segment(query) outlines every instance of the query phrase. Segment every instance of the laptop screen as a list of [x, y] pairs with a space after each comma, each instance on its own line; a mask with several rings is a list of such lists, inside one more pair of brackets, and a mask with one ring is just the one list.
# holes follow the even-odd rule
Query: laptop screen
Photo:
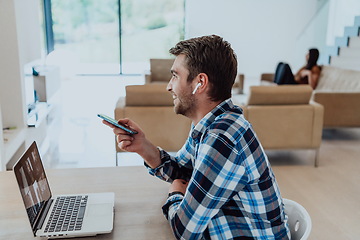
[[27, 150], [15, 165], [14, 170], [27, 213], [33, 230], [34, 232], [36, 222], [47, 201], [51, 198], [51, 194], [49, 186], [41, 160], [37, 146], [35, 141]]

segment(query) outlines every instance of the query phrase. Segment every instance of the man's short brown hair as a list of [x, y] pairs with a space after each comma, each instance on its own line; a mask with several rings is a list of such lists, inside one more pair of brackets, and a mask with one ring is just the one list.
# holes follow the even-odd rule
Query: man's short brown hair
[[215, 35], [211, 35], [207, 36], [204, 36], [181, 41], [168, 51], [175, 56], [182, 54], [186, 55], [186, 62], [189, 72], [188, 82], [190, 82], [200, 73], [204, 73], [208, 75], [211, 88], [210, 89], [210, 97], [212, 101], [222, 101], [231, 97], [231, 89], [234, 83], [237, 72], [237, 60], [236, 55], [228, 42], [219, 36]]

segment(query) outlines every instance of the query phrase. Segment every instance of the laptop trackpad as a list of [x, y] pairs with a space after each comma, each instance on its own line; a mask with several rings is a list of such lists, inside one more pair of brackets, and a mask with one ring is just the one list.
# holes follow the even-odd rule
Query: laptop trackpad
[[84, 230], [86, 229], [87, 230], [102, 229], [102, 233], [109, 232], [111, 232], [113, 228], [113, 220], [114, 214], [113, 216], [114, 209], [112, 204], [103, 203], [101, 204], [89, 204], [86, 213], [86, 225], [84, 220]]
[[[111, 204], [91, 204], [89, 207], [88, 215], [91, 216], [99, 216], [108, 215], [108, 217], [110, 212], [111, 214], [113, 211], [113, 208]], [[110, 213], [110, 217], [111, 215]]]

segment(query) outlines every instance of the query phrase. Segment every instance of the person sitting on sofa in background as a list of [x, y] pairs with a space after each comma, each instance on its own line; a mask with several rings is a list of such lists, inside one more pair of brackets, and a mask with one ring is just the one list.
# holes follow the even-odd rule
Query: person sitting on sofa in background
[[299, 69], [297, 73], [294, 76], [290, 67], [287, 63], [280, 62], [277, 67], [275, 72], [274, 81], [276, 83], [279, 85], [286, 84], [309, 84], [314, 90], [318, 83], [319, 75], [320, 77], [321, 67], [317, 64], [318, 56], [319, 58], [319, 53], [318, 49], [314, 48], [309, 50], [309, 51], [306, 55], [306, 61], [307, 61], [306, 65]]
[[[290, 235], [282, 198], [274, 174], [264, 150], [251, 125], [243, 116], [242, 109], [232, 103], [231, 98], [231, 91], [237, 72], [237, 58], [230, 44], [219, 36], [211, 35], [181, 41], [168, 51], [176, 57], [171, 69], [172, 76], [166, 88], [173, 96], [175, 113], [184, 115], [192, 120], [192, 126], [189, 136], [184, 145], [175, 156], [171, 156], [163, 150], [155, 146], [146, 138], [145, 134], [135, 122], [129, 119], [120, 119], [119, 122], [137, 131], [137, 134], [131, 135], [105, 122], [103, 123], [111, 127], [116, 135], [119, 148], [126, 151], [138, 153], [144, 160], [150, 174], [170, 183], [169, 193], [165, 204], [162, 209], [177, 239], [278, 239], [289, 239]], [[176, 137], [169, 133], [169, 138]]]

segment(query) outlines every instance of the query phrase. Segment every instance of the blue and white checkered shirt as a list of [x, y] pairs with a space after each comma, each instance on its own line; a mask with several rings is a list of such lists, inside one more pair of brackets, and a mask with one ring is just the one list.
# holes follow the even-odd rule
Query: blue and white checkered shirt
[[289, 239], [290, 234], [287, 225], [287, 217], [284, 213], [284, 209], [278, 186], [266, 155], [251, 126], [243, 117], [241, 108], [233, 105], [232, 101], [228, 99], [220, 104], [205, 116], [197, 125], [193, 126], [186, 143], [174, 158], [161, 149], [161, 156], [162, 164], [155, 169], [148, 168], [150, 173], [166, 181], [171, 182], [175, 179], [184, 179], [190, 182], [185, 195], [175, 194], [170, 196], [163, 207], [163, 211], [169, 222], [176, 238], [185, 240], [198, 239]]

